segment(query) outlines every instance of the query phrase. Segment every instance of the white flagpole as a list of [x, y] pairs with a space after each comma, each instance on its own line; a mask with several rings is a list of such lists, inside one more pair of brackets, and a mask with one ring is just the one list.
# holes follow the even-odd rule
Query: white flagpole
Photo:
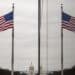
[[49, 42], [48, 37], [48, 0], [46, 2], [46, 50], [47, 48], [46, 53], [46, 58], [47, 66], [46, 64], [47, 67], [46, 74], [48, 74], [48, 40]]
[[62, 21], [62, 15], [63, 9], [63, 5], [61, 3], [61, 75], [63, 75], [64, 74], [63, 69], [63, 34]]
[[12, 50], [11, 63], [11, 75], [14, 75], [14, 2], [12, 5], [13, 18], [13, 22], [12, 35]]

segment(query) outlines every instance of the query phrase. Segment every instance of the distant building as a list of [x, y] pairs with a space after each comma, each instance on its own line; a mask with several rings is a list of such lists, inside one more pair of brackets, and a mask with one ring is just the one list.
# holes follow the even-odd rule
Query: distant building
[[34, 67], [31, 62], [31, 65], [29, 67], [29, 75], [35, 75], [34, 71]]

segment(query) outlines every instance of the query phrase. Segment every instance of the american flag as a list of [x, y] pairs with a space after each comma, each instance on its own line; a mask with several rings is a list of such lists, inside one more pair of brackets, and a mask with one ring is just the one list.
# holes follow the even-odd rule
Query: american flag
[[8, 29], [13, 28], [13, 12], [9, 12], [9, 13], [5, 15], [0, 17], [0, 31], [3, 31]]
[[69, 15], [63, 12], [62, 13], [62, 28], [72, 31], [75, 31], [75, 17]]

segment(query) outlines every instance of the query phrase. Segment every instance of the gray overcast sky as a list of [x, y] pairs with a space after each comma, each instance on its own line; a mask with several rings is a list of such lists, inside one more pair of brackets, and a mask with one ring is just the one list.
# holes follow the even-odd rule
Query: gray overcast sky
[[[15, 70], [25, 70], [27, 67], [27, 70], [31, 62], [34, 64], [36, 71], [37, 69], [37, 59], [38, 55], [37, 42], [37, 12], [38, 14], [37, 5], [37, 0], [14, 0], [15, 4], [15, 14], [14, 18], [15, 24]], [[60, 7], [61, 1], [59, 0], [49, 0], [48, 17], [48, 21], [49, 31], [48, 36], [49, 34], [48, 40], [49, 38], [48, 43], [49, 46], [48, 51], [48, 69], [51, 70], [59, 70], [60, 68], [60, 58], [61, 53], [60, 46], [60, 37], [61, 15]], [[0, 67], [6, 68], [10, 68], [11, 66], [11, 29], [8, 30], [0, 33], [0, 63]], [[75, 66], [75, 58], [74, 60], [75, 50], [74, 44], [75, 40], [75, 33], [70, 31], [64, 30], [64, 66], [65, 68], [72, 67], [74, 64]], [[41, 53], [42, 51], [41, 58], [41, 63], [44, 69], [46, 69], [47, 66], [46, 55], [47, 57], [46, 52], [46, 7], [45, 9], [46, 4], [46, 0], [43, 0], [44, 4], [43, 5], [43, 11], [42, 16], [43, 18], [41, 32], [42, 33], [41, 40]], [[73, 16], [75, 16], [75, 11], [73, 11], [75, 8], [75, 4], [74, 6], [75, 1], [73, 0], [66, 0], [68, 1], [62, 0], [62, 2], [64, 7], [63, 8], [65, 12]], [[12, 8], [11, 0], [0, 0], [0, 15], [2, 15], [7, 13], [12, 10], [11, 6]]]

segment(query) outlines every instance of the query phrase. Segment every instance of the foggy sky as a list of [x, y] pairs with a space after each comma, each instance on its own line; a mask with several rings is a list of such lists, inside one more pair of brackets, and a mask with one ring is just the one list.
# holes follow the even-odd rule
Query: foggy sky
[[[15, 14], [14, 18], [15, 36], [15, 67], [14, 65], [15, 70], [23, 70], [28, 69], [28, 68], [31, 63], [32, 62], [36, 70], [37, 70], [37, 68], [38, 60], [37, 62], [38, 56], [37, 37], [37, 23], [38, 11], [37, 0], [14, 0], [15, 6], [15, 10], [14, 14]], [[61, 8], [60, 10], [61, 5], [61, 1], [59, 0], [49, 0], [48, 5], [49, 5], [48, 8], [48, 47], [49, 45], [48, 50], [48, 66], [47, 68], [47, 64], [46, 57], [47, 59], [46, 48], [46, 37], [47, 39], [46, 34], [47, 30], [46, 29], [46, 12], [47, 14], [46, 7], [46, 0], [43, 0], [44, 4], [43, 5], [43, 9], [42, 18], [43, 18], [41, 30], [41, 53], [41, 63], [44, 69], [48, 68], [49, 70], [58, 70], [60, 69], [60, 65], [61, 61], [60, 62], [61, 55], [60, 38], [61, 40], [60, 36], [61, 18]], [[0, 67], [5, 68], [11, 68], [11, 29], [8, 30], [0, 33]], [[71, 66], [75, 65], [75, 61], [74, 57], [75, 53], [75, 48], [74, 44], [75, 40], [75, 33], [70, 31], [68, 31], [64, 29], [64, 68], [73, 67]], [[62, 1], [63, 5], [63, 10], [67, 13], [73, 16], [75, 16], [75, 10], [74, 12], [75, 6], [74, 4], [75, 2], [74, 0], [70, 0], [66, 1], [64, 0]], [[11, 0], [0, 0], [0, 16], [9, 12], [12, 10], [12, 4]]]

